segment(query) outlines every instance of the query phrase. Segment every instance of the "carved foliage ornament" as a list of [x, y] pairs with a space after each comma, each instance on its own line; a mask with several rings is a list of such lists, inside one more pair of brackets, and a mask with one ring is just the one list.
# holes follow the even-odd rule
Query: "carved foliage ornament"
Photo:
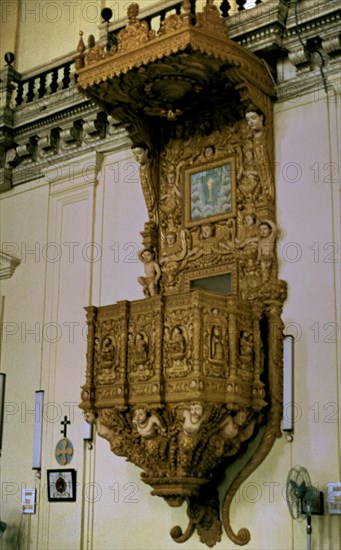
[[[138, 5], [133, 3], [128, 10], [128, 24], [118, 35], [117, 45], [108, 52], [100, 51], [92, 42], [88, 52], [81, 54], [79, 88], [103, 106], [125, 126], [132, 140], [133, 154], [140, 167], [141, 184], [148, 212], [140, 249], [141, 274], [137, 280], [145, 299], [97, 308], [87, 307], [88, 329], [87, 369], [81, 404], [89, 421], [96, 424], [98, 434], [107, 439], [113, 452], [128, 459], [143, 470], [142, 479], [152, 487], [152, 494], [162, 496], [172, 507], [187, 502], [189, 522], [184, 532], [177, 525], [170, 532], [176, 542], [185, 542], [196, 529], [200, 540], [211, 547], [221, 538], [223, 524], [227, 534], [236, 544], [246, 544], [251, 536], [246, 528], [235, 534], [230, 525], [229, 512], [232, 499], [239, 486], [267, 455], [280, 431], [282, 399], [282, 324], [280, 316], [286, 293], [285, 282], [278, 280], [276, 250], [275, 186], [273, 174], [272, 89], [265, 68], [256, 57], [228, 39], [224, 23], [214, 2], [208, 1], [202, 13], [192, 15], [189, 1], [184, 1], [181, 14], [166, 16], [158, 33], [151, 31], [147, 23], [138, 19]], [[228, 489], [222, 503], [222, 522], [220, 518], [216, 474], [237, 460], [240, 451], [248, 450], [248, 442], [256, 436], [260, 438], [260, 445]]]

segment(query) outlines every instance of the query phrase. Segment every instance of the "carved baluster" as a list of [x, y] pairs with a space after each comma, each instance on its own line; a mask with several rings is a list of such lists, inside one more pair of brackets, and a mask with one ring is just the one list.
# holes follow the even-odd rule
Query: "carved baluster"
[[16, 105], [19, 106], [23, 103], [24, 84], [21, 81], [17, 83], [17, 91], [15, 101]]
[[57, 91], [58, 87], [58, 68], [54, 68], [52, 71], [51, 76], [51, 81], [49, 87], [52, 94], [53, 94]]
[[28, 103], [33, 101], [34, 100], [35, 90], [35, 80], [36, 79], [32, 78], [28, 80], [28, 87], [26, 97], [26, 102]]
[[231, 6], [228, 0], [223, 0], [220, 5], [220, 9], [221, 13], [224, 18], [228, 17], [229, 13], [229, 11], [231, 8]]
[[244, 7], [246, 3], [246, 0], [236, 0], [236, 2], [238, 6], [238, 11], [243, 11], [245, 8]]
[[190, 0], [190, 11], [193, 17], [195, 17], [196, 13], [196, 0]]
[[46, 87], [46, 79], [47, 75], [48, 74], [44, 73], [39, 76], [39, 83], [38, 94], [38, 98], [41, 98], [45, 96], [47, 90]]
[[63, 69], [64, 75], [63, 79], [62, 80], [62, 89], [66, 89], [69, 87], [70, 81], [71, 62], [67, 62], [69, 63], [66, 63]]
[[79, 44], [78, 42], [77, 48], [77, 52], [78, 52], [74, 58], [75, 60], [75, 66], [77, 71], [80, 69], [84, 67], [84, 58], [85, 46], [82, 36], [83, 38], [83, 30], [79, 32], [80, 37]]

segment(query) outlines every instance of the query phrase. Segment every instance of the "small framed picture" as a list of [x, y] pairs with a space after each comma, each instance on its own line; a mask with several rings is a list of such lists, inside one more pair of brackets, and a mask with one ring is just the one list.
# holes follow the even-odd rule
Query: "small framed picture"
[[54, 469], [50, 470], [47, 470], [47, 479], [48, 497], [48, 501], [53, 502], [66, 502], [64, 501], [74, 502], [76, 499], [76, 470], [72, 469]]
[[186, 192], [185, 209], [185, 223], [187, 227], [201, 225], [205, 222], [213, 222], [222, 220], [234, 214], [235, 170], [234, 159], [230, 157], [224, 160], [217, 161], [194, 167], [185, 170], [185, 188]]

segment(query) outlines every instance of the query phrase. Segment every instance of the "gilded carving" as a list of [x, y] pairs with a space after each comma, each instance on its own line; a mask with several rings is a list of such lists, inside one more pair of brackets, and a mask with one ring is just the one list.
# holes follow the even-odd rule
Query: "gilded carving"
[[128, 18], [128, 23], [126, 27], [119, 32], [117, 39], [117, 46], [113, 46], [110, 53], [121, 53], [140, 45], [142, 46], [144, 42], [150, 40], [155, 37], [155, 31], [150, 30], [146, 21], [140, 21], [137, 17], [139, 13], [139, 4], [133, 3], [129, 5], [127, 12]]
[[[110, 114], [125, 126], [132, 140], [133, 154], [140, 167], [140, 179], [148, 213], [138, 257], [144, 267], [144, 274], [138, 277], [145, 299], [98, 308], [88, 308], [87, 380], [82, 389], [82, 407], [96, 424], [98, 434], [108, 440], [112, 451], [143, 469], [142, 479], [152, 487], [152, 494], [162, 496], [172, 507], [187, 502], [189, 522], [184, 532], [178, 525], [171, 530], [173, 541], [184, 542], [197, 530], [201, 541], [211, 547], [220, 540], [222, 523], [228, 536], [238, 544], [246, 544], [251, 536], [246, 528], [234, 533], [230, 525], [229, 510], [233, 496], [241, 483], [267, 455], [280, 431], [281, 404], [282, 336], [281, 309], [286, 296], [286, 284], [277, 279], [275, 195], [273, 167], [272, 106], [273, 87], [265, 67], [255, 56], [227, 38], [226, 25], [213, 1], [208, 0], [202, 11], [192, 16], [190, 0], [184, 0], [181, 12], [165, 17], [158, 34], [150, 30], [149, 24], [138, 19], [138, 5], [129, 6], [127, 26], [119, 33], [117, 44], [96, 67], [95, 62], [79, 70], [79, 84], [90, 97], [105, 106]], [[223, 502], [221, 522], [214, 481], [215, 468], [230, 465], [257, 433], [260, 426], [264, 429], [260, 445], [229, 488]], [[101, 55], [93, 44], [87, 60]]]

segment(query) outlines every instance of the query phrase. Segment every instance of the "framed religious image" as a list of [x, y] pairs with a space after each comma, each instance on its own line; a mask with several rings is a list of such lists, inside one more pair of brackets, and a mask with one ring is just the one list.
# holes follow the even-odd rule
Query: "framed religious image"
[[231, 157], [226, 159], [189, 168], [185, 172], [185, 225], [189, 227], [197, 225], [201, 225], [205, 222], [213, 222], [222, 220], [234, 214], [235, 206], [234, 193], [235, 195], [235, 165], [234, 158]]
[[50, 470], [47, 470], [47, 479], [48, 497], [48, 501], [53, 502], [74, 502], [76, 499], [76, 470], [72, 469], [54, 469]]

